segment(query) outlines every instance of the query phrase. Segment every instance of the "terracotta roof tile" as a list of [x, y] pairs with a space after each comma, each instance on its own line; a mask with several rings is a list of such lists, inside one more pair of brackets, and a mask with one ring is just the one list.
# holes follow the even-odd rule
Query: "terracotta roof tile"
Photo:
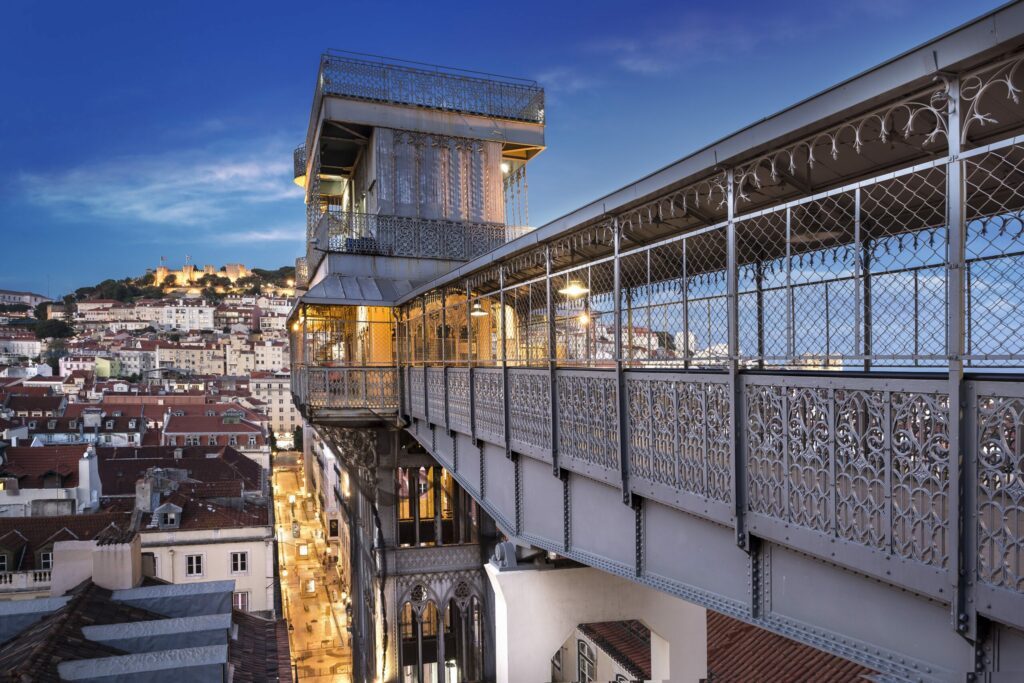
[[816, 681], [828, 681], [832, 683], [865, 683], [874, 672], [860, 665], [772, 633], [766, 630], [709, 610], [707, 615], [708, 669], [709, 680], [715, 683], [802, 683]]

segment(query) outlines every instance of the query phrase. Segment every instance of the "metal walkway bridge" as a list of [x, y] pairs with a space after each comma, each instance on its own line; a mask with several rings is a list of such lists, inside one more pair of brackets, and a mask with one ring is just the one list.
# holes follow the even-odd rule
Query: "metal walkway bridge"
[[508, 535], [865, 664], [898, 680], [978, 680], [1024, 670], [1024, 388], [1019, 370], [1024, 362], [1024, 76], [1024, 7], [1016, 3], [713, 145], [462, 267], [397, 301], [398, 364], [338, 368], [296, 363], [293, 391], [315, 420], [331, 421], [354, 407], [399, 415], [410, 433], [469, 490]]

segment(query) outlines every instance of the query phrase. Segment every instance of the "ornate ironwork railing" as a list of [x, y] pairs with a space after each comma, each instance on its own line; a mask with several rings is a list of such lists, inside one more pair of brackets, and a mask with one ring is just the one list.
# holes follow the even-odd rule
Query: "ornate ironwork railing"
[[295, 284], [296, 288], [306, 288], [309, 281], [309, 274], [307, 258], [305, 257], [298, 257], [295, 261]]
[[297, 147], [293, 152], [293, 166], [294, 178], [298, 178], [306, 175], [306, 168], [308, 159], [306, 151], [306, 145], [304, 144]]
[[482, 255], [528, 232], [530, 228], [509, 226], [498, 223], [473, 223], [351, 212], [331, 209], [320, 216], [316, 232], [315, 250], [323, 252], [426, 258], [466, 261]]
[[292, 373], [292, 390], [300, 404], [310, 411], [325, 409], [352, 409], [394, 413], [398, 408], [398, 375], [395, 367], [298, 367]]
[[322, 58], [319, 84], [324, 94], [375, 101], [394, 103], [536, 123], [544, 123], [544, 91], [535, 81], [494, 76], [436, 66], [416, 65], [393, 60], [357, 58], [338, 54], [326, 54]]

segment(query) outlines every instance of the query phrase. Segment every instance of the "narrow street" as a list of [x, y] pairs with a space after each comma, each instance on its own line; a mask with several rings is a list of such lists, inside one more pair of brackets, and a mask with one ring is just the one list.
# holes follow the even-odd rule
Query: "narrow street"
[[327, 548], [312, 503], [304, 495], [301, 469], [297, 453], [283, 452], [275, 455], [272, 476], [283, 612], [289, 624], [290, 642], [294, 670], [301, 681], [332, 682], [348, 683], [351, 679], [351, 653], [341, 584], [336, 569], [323, 564]]

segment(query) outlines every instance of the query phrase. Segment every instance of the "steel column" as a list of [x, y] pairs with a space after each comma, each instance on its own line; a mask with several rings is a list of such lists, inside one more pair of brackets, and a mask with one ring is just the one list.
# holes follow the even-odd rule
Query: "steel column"
[[737, 243], [735, 213], [734, 178], [733, 169], [726, 171], [727, 234], [727, 284], [728, 352], [727, 369], [729, 377], [730, 394], [732, 398], [732, 441], [731, 474], [732, 478], [736, 541], [741, 548], [749, 547], [744, 521], [744, 512], [746, 505], [745, 471], [742, 444], [742, 430], [741, 414], [742, 398], [738, 359], [739, 355], [738, 282]]
[[968, 515], [964, 505], [964, 457], [967, 440], [965, 425], [963, 368], [965, 329], [965, 251], [966, 212], [960, 155], [961, 123], [959, 113], [960, 89], [959, 78], [950, 78], [948, 102], [949, 109], [948, 126], [949, 162], [947, 168], [947, 221], [949, 233], [947, 260], [947, 300], [948, 304], [947, 341], [949, 364], [949, 427], [950, 459], [949, 466], [950, 568], [954, 591], [952, 605], [955, 629], [971, 642], [977, 639], [977, 622], [976, 605], [973, 598], [973, 582], [968, 580], [968, 569], [976, 566], [976, 547], [966, 545], [966, 520]]
[[548, 360], [551, 430], [551, 452], [553, 472], [554, 476], [559, 476], [558, 455], [558, 421], [557, 398], [557, 345], [554, 302], [552, 282], [551, 245], [545, 244], [546, 304], [548, 326]]
[[471, 290], [468, 277], [466, 283], [467, 303], [466, 307], [467, 311], [467, 324], [468, 332], [467, 336], [468, 350], [467, 354], [468, 402], [468, 417], [470, 428], [470, 434], [473, 444], [476, 445], [477, 440], [476, 436], [475, 413], [473, 407], [475, 404], [475, 396], [473, 374], [473, 363], [475, 355], [475, 337], [471, 314], [472, 310], [470, 301], [471, 297]]
[[623, 368], [622, 327], [622, 292], [621, 269], [621, 227], [616, 217], [612, 223], [613, 243], [613, 277], [615, 324], [614, 331], [615, 363], [618, 415], [618, 448], [623, 502], [628, 505], [631, 498], [629, 489], [628, 470], [628, 442], [626, 438], [626, 431], [628, 424], [626, 414], [625, 383]]
[[500, 305], [500, 326], [499, 331], [501, 339], [502, 394], [503, 427], [502, 431], [506, 457], [512, 458], [511, 441], [509, 437], [510, 409], [509, 403], [508, 360], [508, 351], [507, 346], [508, 338], [504, 275], [505, 268], [503, 264], [499, 267]]

